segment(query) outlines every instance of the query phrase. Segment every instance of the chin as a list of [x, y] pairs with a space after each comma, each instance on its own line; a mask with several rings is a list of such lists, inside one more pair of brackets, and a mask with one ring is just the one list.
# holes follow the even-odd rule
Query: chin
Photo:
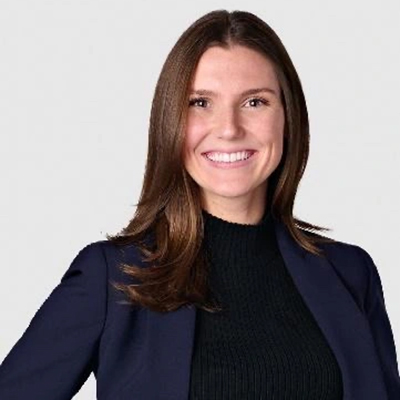
[[235, 188], [231, 187], [227, 188], [224, 188], [220, 186], [215, 188], [210, 186], [211, 187], [209, 187], [202, 191], [207, 193], [205, 194], [212, 197], [214, 197], [235, 198], [248, 195], [252, 192], [250, 191], [248, 187], [239, 187]]

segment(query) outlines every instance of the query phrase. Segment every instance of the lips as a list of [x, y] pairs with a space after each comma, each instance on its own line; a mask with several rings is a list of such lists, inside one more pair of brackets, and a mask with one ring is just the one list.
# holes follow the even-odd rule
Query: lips
[[200, 154], [205, 155], [206, 155], [210, 153], [226, 153], [228, 154], [240, 152], [247, 152], [252, 154], [256, 152], [256, 150], [251, 149], [247, 149], [229, 150], [224, 150], [212, 149], [214, 150], [209, 150]]
[[202, 154], [202, 157], [205, 161], [206, 165], [212, 168], [223, 170], [236, 170], [240, 168], [245, 168], [253, 164], [253, 160], [256, 156], [256, 151], [245, 150], [244, 152], [247, 152], [248, 156], [243, 159], [238, 159], [234, 161], [227, 160], [226, 157], [218, 157], [209, 158], [213, 156], [211, 156], [207, 153]]

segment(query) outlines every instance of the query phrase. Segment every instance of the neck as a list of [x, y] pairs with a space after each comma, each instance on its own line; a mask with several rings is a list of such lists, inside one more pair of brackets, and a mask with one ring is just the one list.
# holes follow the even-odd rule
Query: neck
[[217, 205], [210, 205], [208, 204], [202, 208], [209, 214], [219, 218], [226, 221], [239, 224], [250, 225], [256, 225], [260, 223], [266, 211], [266, 206], [264, 204], [257, 206], [252, 207], [247, 206], [231, 208], [225, 207], [221, 207]]
[[222, 254], [226, 257], [234, 257], [237, 252], [241, 254], [255, 254], [267, 252], [271, 250], [275, 251], [275, 235], [273, 218], [268, 208], [256, 224], [242, 223], [228, 220], [210, 213], [203, 208], [203, 216], [205, 223], [205, 242], [209, 248], [218, 249], [218, 253]]

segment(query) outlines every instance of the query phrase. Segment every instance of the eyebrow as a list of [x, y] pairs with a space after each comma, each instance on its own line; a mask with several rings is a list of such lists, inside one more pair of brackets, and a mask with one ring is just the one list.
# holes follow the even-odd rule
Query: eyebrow
[[[266, 87], [263, 87], [259, 88], [255, 88], [249, 89], [241, 93], [241, 95], [250, 95], [257, 94], [261, 92], [267, 92], [277, 96], [277, 95], [276, 91], [270, 88]], [[191, 90], [190, 93], [191, 94], [203, 95], [210, 96], [216, 95], [216, 93], [210, 90], [203, 89], [200, 89], [196, 90]]]

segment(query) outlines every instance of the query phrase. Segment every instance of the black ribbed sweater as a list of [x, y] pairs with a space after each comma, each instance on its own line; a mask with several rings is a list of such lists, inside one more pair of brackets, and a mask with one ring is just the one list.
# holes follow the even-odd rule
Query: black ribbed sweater
[[197, 308], [195, 339], [192, 359], [189, 400], [343, 400], [341, 371], [332, 350], [299, 292], [281, 256], [275, 236], [273, 221], [268, 208], [259, 224], [253, 225], [235, 223], [216, 217], [203, 210], [205, 225], [204, 243], [210, 262], [209, 284], [215, 298], [226, 311], [213, 314]]

